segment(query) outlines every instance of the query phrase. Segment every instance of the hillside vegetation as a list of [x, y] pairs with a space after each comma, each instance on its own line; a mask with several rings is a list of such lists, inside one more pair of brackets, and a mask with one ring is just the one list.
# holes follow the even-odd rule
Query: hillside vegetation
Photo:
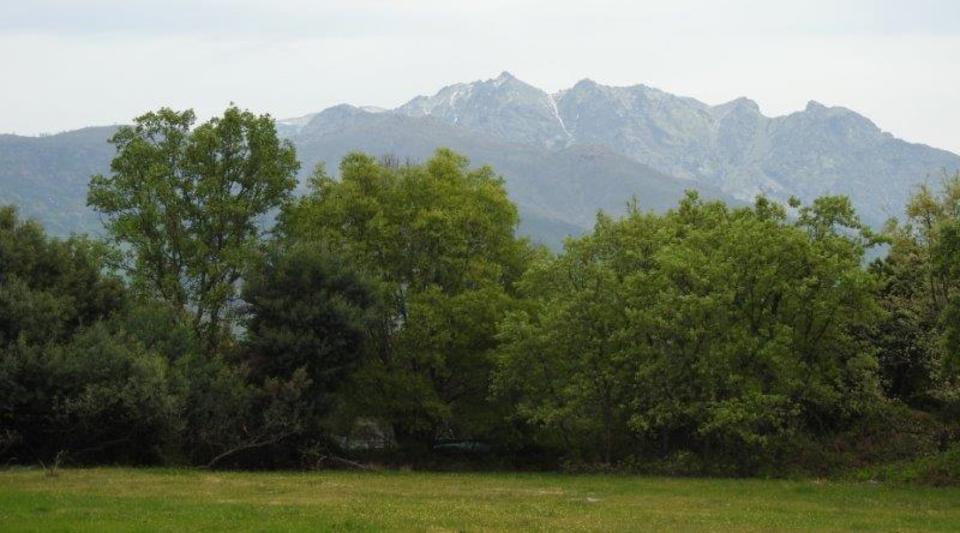
[[[24, 220], [13, 207], [0, 209], [0, 460], [7, 464], [115, 464], [255, 468], [363, 467], [368, 462], [436, 468], [553, 469], [731, 476], [846, 475], [944, 485], [960, 481], [960, 175], [945, 180], [941, 189], [917, 188], [902, 220], [878, 232], [862, 222], [848, 197], [830, 196], [782, 204], [761, 196], [750, 205], [730, 204], [688, 190], [673, 207], [657, 213], [630, 201], [623, 216], [597, 214], [591, 233], [567, 241], [557, 254], [518, 235], [521, 215], [496, 171], [442, 147], [421, 164], [348, 152], [333, 178], [324, 165], [314, 166], [305, 193], [294, 195], [301, 166], [294, 143], [280, 137], [271, 118], [232, 107], [199, 126], [192, 111], [157, 110], [116, 131], [110, 171], [91, 177], [86, 200], [102, 221], [106, 239], [50, 237], [39, 223]], [[881, 244], [890, 247], [887, 256], [867, 263], [867, 253]]]

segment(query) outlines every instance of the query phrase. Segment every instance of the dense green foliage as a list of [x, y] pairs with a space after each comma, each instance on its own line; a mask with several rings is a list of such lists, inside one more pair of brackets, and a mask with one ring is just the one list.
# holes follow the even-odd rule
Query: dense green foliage
[[295, 175], [299, 167], [291, 143], [278, 140], [272, 119], [230, 108], [221, 116], [192, 129], [195, 119], [193, 111], [179, 113], [166, 108], [137, 118], [133, 127], [121, 127], [111, 140], [118, 152], [111, 165], [112, 175], [91, 178], [88, 204], [106, 216], [106, 227], [112, 238], [123, 246], [126, 268], [136, 288], [193, 313], [194, 328], [208, 349], [213, 349], [229, 327], [226, 315], [242, 271], [260, 242], [262, 232], [257, 219], [281, 205], [295, 186]]
[[[666, 472], [741, 474], [828, 471], [886, 463], [929, 465], [939, 479], [952, 479], [960, 429], [960, 176], [946, 179], [942, 191], [919, 190], [907, 209], [907, 219], [877, 236], [862, 225], [846, 197], [827, 197], [781, 206], [760, 197], [752, 207], [734, 207], [690, 193], [673, 209], [659, 215], [632, 208], [619, 220], [600, 213], [592, 234], [569, 240], [556, 256], [517, 237], [518, 213], [490, 167], [471, 169], [465, 158], [444, 148], [420, 165], [351, 154], [342, 159], [338, 181], [317, 168], [306, 196], [289, 201], [298, 164], [291, 146], [278, 140], [272, 119], [232, 108], [196, 128], [192, 112], [158, 111], [117, 132], [112, 175], [91, 178], [89, 201], [104, 217], [112, 242], [50, 239], [36, 223], [20, 221], [11, 208], [0, 210], [0, 457], [14, 462], [48, 461], [64, 454], [72, 461], [274, 467], [350, 463], [361, 456], [435, 464], [440, 460], [532, 465], [603, 466]], [[881, 242], [890, 246], [886, 256], [866, 265], [866, 253]]]
[[563, 254], [531, 268], [522, 284], [531, 306], [510, 316], [502, 325], [500, 388], [519, 397], [517, 414], [559, 435], [562, 442], [606, 463], [633, 453], [693, 452], [709, 461], [750, 464], [787, 449], [798, 438], [838, 429], [876, 404], [879, 398], [872, 347], [855, 334], [877, 316], [871, 277], [859, 267], [863, 249], [856, 241], [839, 235], [833, 220], [838, 208], [849, 212], [848, 204], [824, 197], [795, 223], [788, 223], [784, 211], [761, 200], [754, 209], [731, 210], [720, 203], [704, 203], [691, 194], [677, 208], [661, 216], [634, 211], [618, 222], [601, 216], [593, 235], [570, 243]]
[[286, 380], [251, 381], [244, 367], [225, 362], [223, 355], [203, 356], [183, 310], [158, 302], [141, 300], [124, 288], [120, 279], [105, 274], [105, 249], [82, 239], [63, 241], [47, 238], [37, 224], [19, 221], [11, 208], [0, 211], [0, 397], [0, 450], [7, 459], [27, 462], [50, 461], [64, 452], [75, 461], [121, 460], [134, 463], [183, 460], [205, 463], [225, 453], [270, 444], [302, 426], [300, 399], [308, 381], [303, 372], [292, 371]]
[[488, 401], [496, 324], [513, 302], [513, 283], [521, 274], [530, 251], [528, 245], [514, 235], [518, 220], [515, 207], [508, 200], [501, 181], [488, 167], [469, 171], [465, 158], [441, 149], [425, 165], [399, 166], [354, 153], [343, 160], [339, 182], [326, 177], [321, 166], [313, 179], [313, 191], [285, 214], [283, 232], [288, 241], [334, 249], [376, 280], [383, 303], [375, 323], [371, 324], [366, 362], [355, 376], [353, 406], [357, 414], [376, 416], [392, 424], [400, 439], [413, 446], [427, 446], [439, 440], [486, 437], [503, 423], [502, 411]]
[[83, 239], [49, 240], [37, 224], [20, 222], [11, 208], [0, 209], [0, 392], [0, 451], [23, 460], [48, 459], [61, 450], [106, 451], [116, 453], [116, 446], [124, 443], [122, 457], [130, 461], [149, 457], [175, 424], [176, 399], [166, 387], [167, 362], [112, 327], [111, 320], [124, 308], [125, 292], [119, 280], [102, 274], [102, 248]]
[[243, 294], [248, 314], [246, 351], [253, 370], [259, 376], [278, 378], [288, 377], [292, 371], [303, 369], [311, 381], [310, 389], [313, 406], [323, 412], [330, 409], [331, 397], [363, 362], [366, 333], [376, 324], [378, 304], [372, 283], [361, 277], [350, 265], [319, 248], [299, 245], [288, 248], [274, 249], [263, 263], [246, 277]]
[[960, 175], [945, 179], [942, 193], [938, 195], [927, 187], [920, 188], [907, 207], [906, 223], [890, 222], [887, 229], [892, 245], [886, 258], [871, 265], [871, 269], [884, 284], [879, 298], [889, 315], [878, 327], [879, 358], [888, 394], [920, 408], [958, 407], [960, 400], [960, 346], [957, 342], [957, 329], [960, 322], [957, 310], [960, 303], [960, 260], [957, 232], [960, 221]]

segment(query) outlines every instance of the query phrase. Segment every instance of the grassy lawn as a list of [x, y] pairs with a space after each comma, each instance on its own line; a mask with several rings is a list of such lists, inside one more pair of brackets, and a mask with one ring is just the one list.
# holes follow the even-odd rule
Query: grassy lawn
[[240, 473], [150, 469], [109, 469], [62, 470], [54, 479], [37, 470], [0, 471], [0, 531], [129, 530], [197, 531], [202, 530], [316, 531], [445, 530], [652, 530], [751, 531], [768, 530], [889, 531], [960, 530], [960, 490], [813, 481], [671, 479], [618, 476], [574, 476], [555, 474], [448, 474], [393, 472]]

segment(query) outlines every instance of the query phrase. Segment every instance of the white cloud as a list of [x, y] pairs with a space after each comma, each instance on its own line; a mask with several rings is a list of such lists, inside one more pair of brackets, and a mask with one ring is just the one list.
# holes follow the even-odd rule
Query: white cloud
[[809, 99], [856, 109], [898, 136], [960, 152], [960, 68], [960, 33], [953, 23], [960, 18], [960, 3], [943, 0], [774, 2], [757, 0], [672, 2], [489, 0], [484, 1], [368, 0], [309, 2], [305, 0], [164, 2], [34, 0], [0, 5], [0, 57], [5, 57], [0, 93], [0, 131], [50, 132], [93, 124], [118, 123], [161, 105], [196, 108], [203, 116], [220, 111], [229, 101], [278, 116], [295, 116], [341, 102], [392, 107], [420, 93], [431, 93], [444, 84], [494, 76], [503, 69], [547, 90], [561, 89], [586, 76], [608, 84], [642, 83], [716, 103], [745, 95], [757, 100], [767, 114], [782, 114], [802, 108]]

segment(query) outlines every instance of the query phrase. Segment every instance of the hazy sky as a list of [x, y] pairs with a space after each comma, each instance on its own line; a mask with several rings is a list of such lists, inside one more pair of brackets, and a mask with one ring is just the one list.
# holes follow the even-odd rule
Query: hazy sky
[[230, 102], [279, 117], [297, 116], [339, 103], [393, 107], [416, 95], [431, 93], [450, 83], [495, 77], [503, 69], [550, 92], [569, 86], [585, 76], [609, 85], [645, 84], [717, 104], [743, 95], [755, 99], [768, 116], [800, 110], [809, 99], [856, 109], [899, 137], [960, 152], [960, 1], [954, 0], [646, 1], [425, 0], [263, 1], [191, 0], [0, 0], [0, 132], [31, 134], [122, 122], [157, 106], [194, 107], [202, 117], [218, 112]]

